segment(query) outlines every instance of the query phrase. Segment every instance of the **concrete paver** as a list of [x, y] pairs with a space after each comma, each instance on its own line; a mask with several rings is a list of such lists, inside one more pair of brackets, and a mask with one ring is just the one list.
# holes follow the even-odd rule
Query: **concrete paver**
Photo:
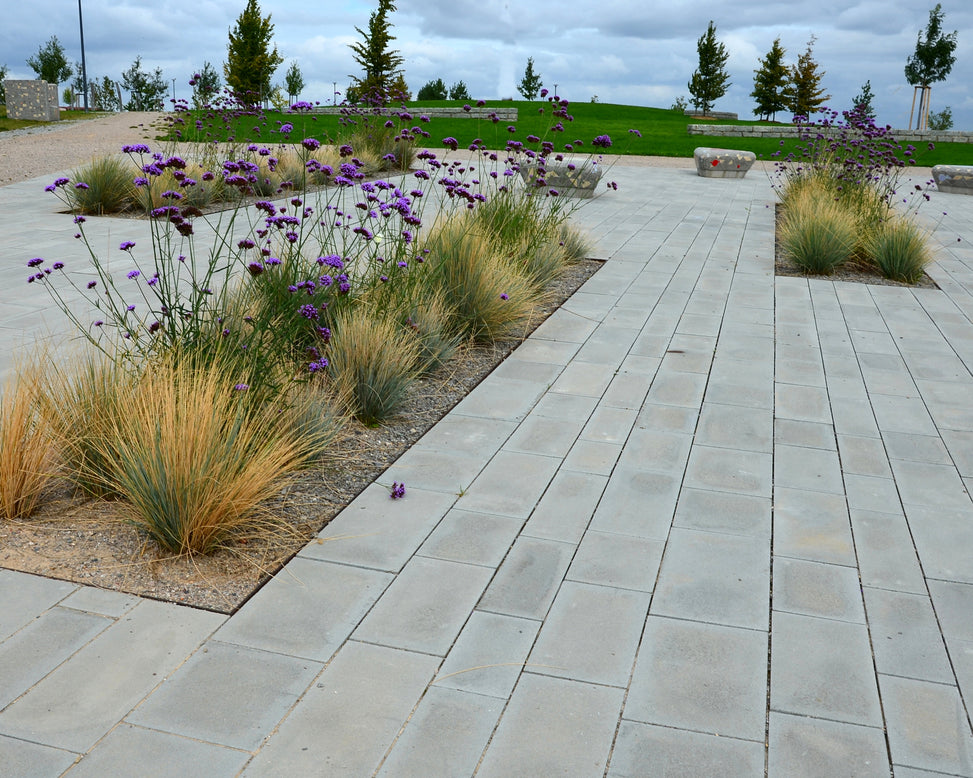
[[[241, 610], [229, 618], [0, 569], [0, 772], [32, 776], [153, 774], [208, 775], [578, 775], [889, 776], [973, 775], [970, 718], [973, 695], [973, 500], [973, 250], [973, 199], [953, 196], [934, 234], [947, 236], [930, 271], [941, 289], [897, 288], [773, 275], [773, 192], [759, 172], [735, 182], [699, 179], [693, 170], [617, 166], [618, 192], [591, 201], [574, 217], [594, 238], [605, 267], [388, 471], [383, 480], [407, 482], [408, 498], [393, 502], [378, 484], [368, 488]], [[0, 188], [0, 224], [9, 246], [56, 255], [83, 273], [79, 248], [38, 181]], [[12, 345], [61, 326], [44, 299], [24, 294], [22, 267], [0, 269], [0, 375], [12, 370]], [[144, 224], [91, 218], [91, 235], [101, 245], [148, 238]]]

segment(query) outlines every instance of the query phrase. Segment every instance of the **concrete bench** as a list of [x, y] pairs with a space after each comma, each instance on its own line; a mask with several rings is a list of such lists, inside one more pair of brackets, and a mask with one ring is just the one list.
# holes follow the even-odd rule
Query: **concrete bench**
[[973, 166], [953, 165], [937, 165], [932, 168], [933, 178], [939, 192], [973, 195]]
[[[545, 165], [544, 184], [544, 190], [556, 190], [559, 195], [587, 199], [593, 196], [603, 173], [602, 169], [598, 165], [591, 163], [581, 163], [569, 166], [569, 163], [550, 161]], [[535, 186], [537, 178], [537, 165], [525, 165], [520, 168], [520, 175], [529, 186]]]
[[752, 166], [756, 158], [754, 152], [735, 150], [699, 147], [694, 150], [694, 156], [698, 175], [703, 177], [722, 178], [743, 178], [747, 172]]

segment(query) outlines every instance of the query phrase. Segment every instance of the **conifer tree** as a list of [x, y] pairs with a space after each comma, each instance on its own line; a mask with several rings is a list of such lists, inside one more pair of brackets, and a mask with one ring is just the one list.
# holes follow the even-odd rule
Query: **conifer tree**
[[755, 113], [760, 117], [772, 120], [776, 120], [776, 113], [786, 109], [787, 103], [785, 96], [785, 91], [790, 81], [790, 70], [784, 63], [785, 50], [780, 44], [780, 37], [774, 40], [771, 50], [760, 61], [760, 68], [754, 71], [754, 89], [751, 95], [754, 99], [756, 104]]
[[390, 31], [389, 14], [397, 10], [393, 0], [379, 0], [378, 9], [370, 14], [367, 32], [358, 27], [354, 28], [362, 37], [362, 41], [350, 44], [355, 61], [361, 66], [364, 72], [361, 77], [349, 76], [353, 81], [347, 92], [350, 101], [355, 102], [377, 96], [384, 101], [398, 81], [395, 77], [401, 75], [400, 67], [404, 60], [397, 50], [391, 50], [390, 45], [395, 38]]
[[694, 106], [704, 115], [708, 114], [716, 100], [724, 95], [731, 84], [725, 66], [729, 56], [723, 44], [717, 41], [715, 23], [710, 21], [707, 31], [697, 42], [699, 61], [698, 69], [694, 72], [688, 86]]
[[534, 62], [532, 57], [528, 57], [524, 75], [517, 87], [518, 91], [526, 100], [534, 100], [540, 90], [542, 83], [541, 75], [534, 72]]
[[821, 84], [825, 72], [820, 70], [820, 66], [813, 57], [813, 48], [816, 38], [813, 34], [808, 42], [806, 50], [798, 58], [796, 64], [792, 66], [790, 76], [790, 83], [786, 91], [787, 108], [796, 116], [808, 117], [813, 113], [825, 102], [830, 99], [832, 95], [826, 94]]
[[271, 22], [271, 15], [262, 16], [257, 0], [249, 0], [246, 7], [229, 33], [227, 60], [224, 66], [224, 75], [228, 86], [241, 101], [252, 104], [270, 96], [271, 90], [271, 80], [276, 69], [283, 61], [275, 46], [271, 49], [274, 26]]
[[870, 80], [866, 80], [865, 84], [862, 87], [860, 93], [855, 96], [852, 103], [852, 107], [856, 114], [864, 118], [875, 119], [875, 112], [872, 103], [874, 98], [874, 94], [871, 87]]

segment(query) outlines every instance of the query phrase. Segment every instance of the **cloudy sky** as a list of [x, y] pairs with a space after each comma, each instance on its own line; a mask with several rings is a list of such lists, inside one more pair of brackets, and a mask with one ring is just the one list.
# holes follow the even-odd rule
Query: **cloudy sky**
[[[933, 6], [898, 0], [819, 1], [812, 6], [790, 0], [668, 0], [605, 0], [600, 3], [565, 3], [560, 0], [400, 0], [391, 18], [408, 85], [414, 90], [440, 76], [448, 85], [463, 79], [474, 98], [518, 97], [516, 87], [530, 55], [545, 85], [573, 102], [599, 101], [668, 108], [678, 96], [688, 97], [687, 83], [698, 63], [696, 42], [712, 19], [728, 52], [732, 87], [715, 108], [752, 117], [753, 72], [778, 36], [792, 63], [815, 35], [814, 56], [825, 73], [823, 83], [835, 109], [848, 108], [866, 80], [871, 81], [879, 123], [907, 127], [913, 92], [902, 71]], [[88, 79], [108, 75], [117, 80], [138, 54], [149, 71], [159, 66], [179, 97], [189, 97], [189, 76], [207, 60], [220, 70], [226, 55], [227, 34], [246, 4], [245, 0], [168, 0], [164, 4], [134, 0], [82, 0]], [[290, 0], [261, 0], [261, 10], [272, 15], [275, 42], [285, 61], [274, 80], [281, 83], [287, 66], [296, 60], [308, 85], [300, 97], [330, 103], [335, 81], [340, 92], [357, 69], [347, 45], [359, 39], [354, 27], [364, 28], [378, 0], [335, 0], [313, 3]], [[0, 62], [14, 79], [35, 77], [25, 61], [54, 34], [59, 38], [71, 60], [80, 60], [78, 9], [73, 0], [30, 0], [0, 26]], [[957, 61], [947, 82], [933, 86], [932, 110], [951, 106], [956, 129], [973, 130], [973, 5], [967, 0], [943, 0], [946, 31], [958, 30]]]

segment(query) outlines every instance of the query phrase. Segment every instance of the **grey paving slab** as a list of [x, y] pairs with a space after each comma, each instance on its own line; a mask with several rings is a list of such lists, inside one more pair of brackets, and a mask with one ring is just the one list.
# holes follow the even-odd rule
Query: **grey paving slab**
[[940, 430], [941, 438], [946, 447], [954, 465], [962, 476], [967, 477], [973, 476], [973, 433], [961, 430]]
[[504, 445], [505, 450], [551, 456], [564, 457], [578, 438], [585, 423], [584, 419], [558, 419], [531, 413], [518, 427]]
[[771, 503], [768, 498], [696, 489], [685, 487], [679, 492], [679, 500], [673, 520], [673, 526], [732, 535], [741, 535], [754, 538], [769, 539], [772, 530]]
[[424, 435], [421, 440], [422, 444], [429, 448], [453, 452], [472, 453], [497, 452], [517, 426], [517, 422], [471, 416], [465, 416], [458, 413], [451, 413], [441, 420]]
[[579, 440], [573, 446], [561, 465], [562, 470], [578, 471], [602, 475], [610, 475], [623, 449], [621, 444], [590, 440]]
[[773, 606], [775, 611], [800, 614], [865, 624], [865, 615], [857, 571], [852, 567], [775, 556], [773, 571]]
[[563, 340], [554, 340], [541, 337], [533, 337], [520, 344], [514, 352], [510, 355], [509, 360], [524, 361], [562, 365], [568, 364], [578, 351], [580, 347], [579, 343]]
[[350, 641], [342, 649], [242, 773], [247, 776], [317, 775], [356, 777], [373, 774], [419, 700], [435, 672], [440, 660], [431, 656]]
[[508, 517], [454, 509], [447, 514], [418, 551], [419, 555], [458, 562], [495, 567], [499, 565], [523, 526], [523, 520]]
[[386, 487], [375, 484], [368, 487], [322, 530], [300, 553], [300, 557], [344, 563], [397, 573], [455, 503], [457, 495], [424, 490], [408, 486], [408, 500], [392, 500]]
[[774, 497], [774, 553], [779, 556], [856, 566], [855, 546], [852, 534], [847, 505], [843, 496], [811, 491], [790, 489], [775, 486]]
[[805, 776], [809, 778], [832, 778], [839, 775], [863, 778], [888, 778], [891, 769], [884, 734], [881, 729], [800, 716], [771, 712], [769, 730], [768, 777]]
[[703, 445], [761, 452], [773, 451], [774, 425], [773, 413], [768, 409], [744, 408], [707, 402], [702, 407], [694, 441]]
[[968, 716], [955, 686], [884, 675], [879, 675], [887, 725], [889, 745], [893, 763], [956, 775], [973, 776], [973, 741]]
[[64, 607], [100, 615], [117, 618], [123, 615], [138, 604], [139, 598], [118, 592], [98, 588], [90, 586], [85, 586], [79, 588], [61, 602]]
[[760, 776], [764, 769], [764, 746], [756, 742], [634, 722], [622, 719], [607, 775], [613, 778], [643, 778], [647, 776], [670, 776], [674, 778], [694, 778], [698, 776]]
[[927, 507], [907, 506], [906, 514], [918, 556], [926, 576], [931, 578], [973, 583], [973, 571], [970, 566], [968, 550], [973, 546], [973, 510], [949, 510]]
[[574, 394], [548, 392], [542, 397], [533, 408], [533, 413], [537, 415], [555, 418], [576, 417], [587, 419], [598, 405], [599, 401], [596, 397]]
[[597, 409], [588, 420], [581, 434], [581, 439], [607, 443], [624, 444], [628, 438], [638, 415], [638, 410], [603, 406]]
[[849, 515], [854, 532], [860, 577], [863, 585], [905, 592], [925, 593], [926, 589], [923, 573], [917, 556], [908, 524], [903, 514], [891, 514], [852, 509]]
[[681, 474], [645, 471], [638, 468], [619, 465], [611, 476], [589, 526], [593, 529], [650, 539], [664, 540], [668, 534], [678, 497], [681, 479]]
[[487, 611], [526, 618], [543, 619], [548, 611], [576, 549], [575, 544], [527, 537], [521, 537], [516, 542], [476, 607]]
[[113, 623], [107, 618], [92, 614], [79, 612], [58, 606], [44, 612], [25, 627], [0, 644], [0, 711]]
[[482, 383], [462, 400], [455, 408], [457, 414], [506, 421], [519, 421], [524, 418], [547, 388], [544, 384], [522, 380], [497, 378], [490, 381]]
[[891, 463], [897, 487], [904, 504], [934, 507], [945, 509], [968, 510], [973, 508], [973, 502], [961, 478], [955, 468], [950, 465], [939, 465], [922, 462], [909, 462], [893, 459]]
[[973, 643], [973, 621], [968, 617], [973, 610], [973, 584], [950, 581], [928, 581], [929, 591], [940, 625], [942, 634], [949, 638], [955, 638]]
[[23, 627], [41, 612], [55, 605], [78, 588], [76, 584], [4, 569], [0, 569], [0, 588], [4, 593], [5, 606], [0, 609], [0, 641]]
[[471, 511], [486, 512], [526, 519], [535, 507], [557, 471], [561, 459], [540, 455], [501, 451], [495, 456], [463, 494], [455, 505], [460, 508]]
[[392, 579], [390, 574], [362, 568], [298, 557], [280, 571], [247, 602], [215, 635], [219, 641], [275, 652], [325, 663], [339, 648], [366, 613], [387, 588]]
[[758, 631], [651, 616], [647, 621], [623, 715], [624, 719], [729, 737], [733, 737], [763, 742], [765, 730], [767, 683], [767, 633]]
[[211, 640], [126, 719], [130, 723], [247, 751], [255, 750], [303, 693], [323, 667], [322, 663], [229, 644]]
[[435, 775], [472, 775], [505, 704], [500, 700], [453, 689], [432, 687], [426, 693], [395, 743], [377, 775], [390, 776], [414, 776], [418, 778]]
[[613, 375], [613, 371], [607, 370], [604, 365], [593, 363], [574, 362], [566, 366], [558, 378], [551, 387], [552, 392], [595, 397], [600, 397], [608, 387]]
[[[834, 396], [831, 399], [831, 412], [836, 433], [849, 435], [879, 437], [880, 433], [871, 404], [867, 398], [853, 398]], [[888, 430], [884, 426], [883, 431]]]
[[775, 389], [775, 399], [774, 412], [776, 418], [788, 419], [828, 424], [832, 423], [832, 418], [828, 394], [826, 389], [822, 387], [791, 384], [776, 384]]
[[406, 566], [355, 630], [352, 636], [357, 640], [445, 656], [493, 574], [493, 569], [479, 566], [423, 557], [415, 557]]
[[896, 592], [866, 587], [863, 589], [874, 653], [877, 672], [892, 675], [949, 684], [955, 681], [940, 629], [928, 595]]
[[775, 487], [824, 492], [840, 495], [844, 493], [841, 465], [837, 452], [822, 449], [798, 447], [778, 444], [774, 448], [774, 483]]
[[865, 625], [775, 611], [772, 622], [770, 696], [771, 710], [875, 727], [882, 727], [882, 715], [867, 629]]
[[847, 501], [850, 509], [856, 509], [879, 512], [893, 513], [902, 511], [901, 499], [892, 478], [884, 478], [846, 474], [844, 479]]
[[631, 432], [618, 462], [618, 467], [676, 474], [681, 474], [685, 468], [693, 441], [692, 436], [686, 434], [656, 430], [637, 425]]
[[650, 403], [681, 406], [696, 408], [700, 406], [706, 386], [706, 374], [660, 369], [654, 378], [646, 396], [646, 401]]
[[743, 452], [734, 450], [694, 445], [691, 451], [684, 482], [689, 487], [769, 497], [772, 489], [772, 458], [770, 454], [755, 452]]
[[434, 681], [434, 685], [504, 699], [508, 698], [520, 675], [541, 625], [540, 621], [502, 615], [476, 610], [471, 615], [465, 627], [447, 656]]
[[698, 409], [693, 407], [687, 407], [646, 402], [642, 407], [637, 418], [637, 424], [642, 427], [664, 431], [689, 433], [693, 433], [697, 425], [698, 419]]
[[402, 455], [384, 474], [390, 483], [394, 481], [405, 483], [415, 489], [445, 493], [456, 496], [472, 483], [488, 463], [493, 455], [491, 451], [471, 453], [442, 450], [424, 446], [420, 443]]
[[882, 441], [872, 437], [863, 437], [847, 435], [842, 435], [837, 438], [842, 472], [880, 477], [891, 477], [891, 471], [885, 446]]
[[882, 432], [895, 432], [922, 435], [937, 435], [937, 428], [924, 403], [918, 396], [904, 397], [871, 393], [870, 399], [877, 423]]
[[565, 579], [604, 586], [647, 592], [653, 591], [664, 547], [662, 542], [624, 535], [589, 530], [585, 533]]
[[650, 600], [650, 593], [565, 581], [558, 592], [528, 660], [526, 672], [535, 673], [623, 688], [627, 686]]
[[718, 624], [761, 630], [767, 630], [769, 616], [768, 597], [770, 582], [770, 555], [767, 547], [744, 536], [719, 534], [678, 528], [672, 528], [666, 548], [651, 608], [652, 615], [677, 617]]
[[515, 690], [486, 752], [477, 775], [486, 778], [515, 775], [603, 775], [609, 757], [611, 744], [622, 704], [624, 690], [545, 676], [524, 674]]
[[0, 761], [6, 774], [20, 778], [47, 778], [60, 775], [78, 759], [78, 754], [68, 751], [0, 735]]
[[87, 750], [179, 665], [225, 620], [225, 616], [143, 599], [138, 606], [88, 644], [0, 714], [0, 733], [79, 752]]
[[594, 513], [608, 482], [608, 477], [584, 472], [559, 471], [531, 515], [523, 529], [523, 535], [573, 543], [579, 542]]
[[135, 768], [143, 778], [207, 778], [237, 775], [251, 756], [251, 752], [223, 747], [194, 739], [121, 723], [69, 773], [74, 778], [98, 778], [128, 775]]

